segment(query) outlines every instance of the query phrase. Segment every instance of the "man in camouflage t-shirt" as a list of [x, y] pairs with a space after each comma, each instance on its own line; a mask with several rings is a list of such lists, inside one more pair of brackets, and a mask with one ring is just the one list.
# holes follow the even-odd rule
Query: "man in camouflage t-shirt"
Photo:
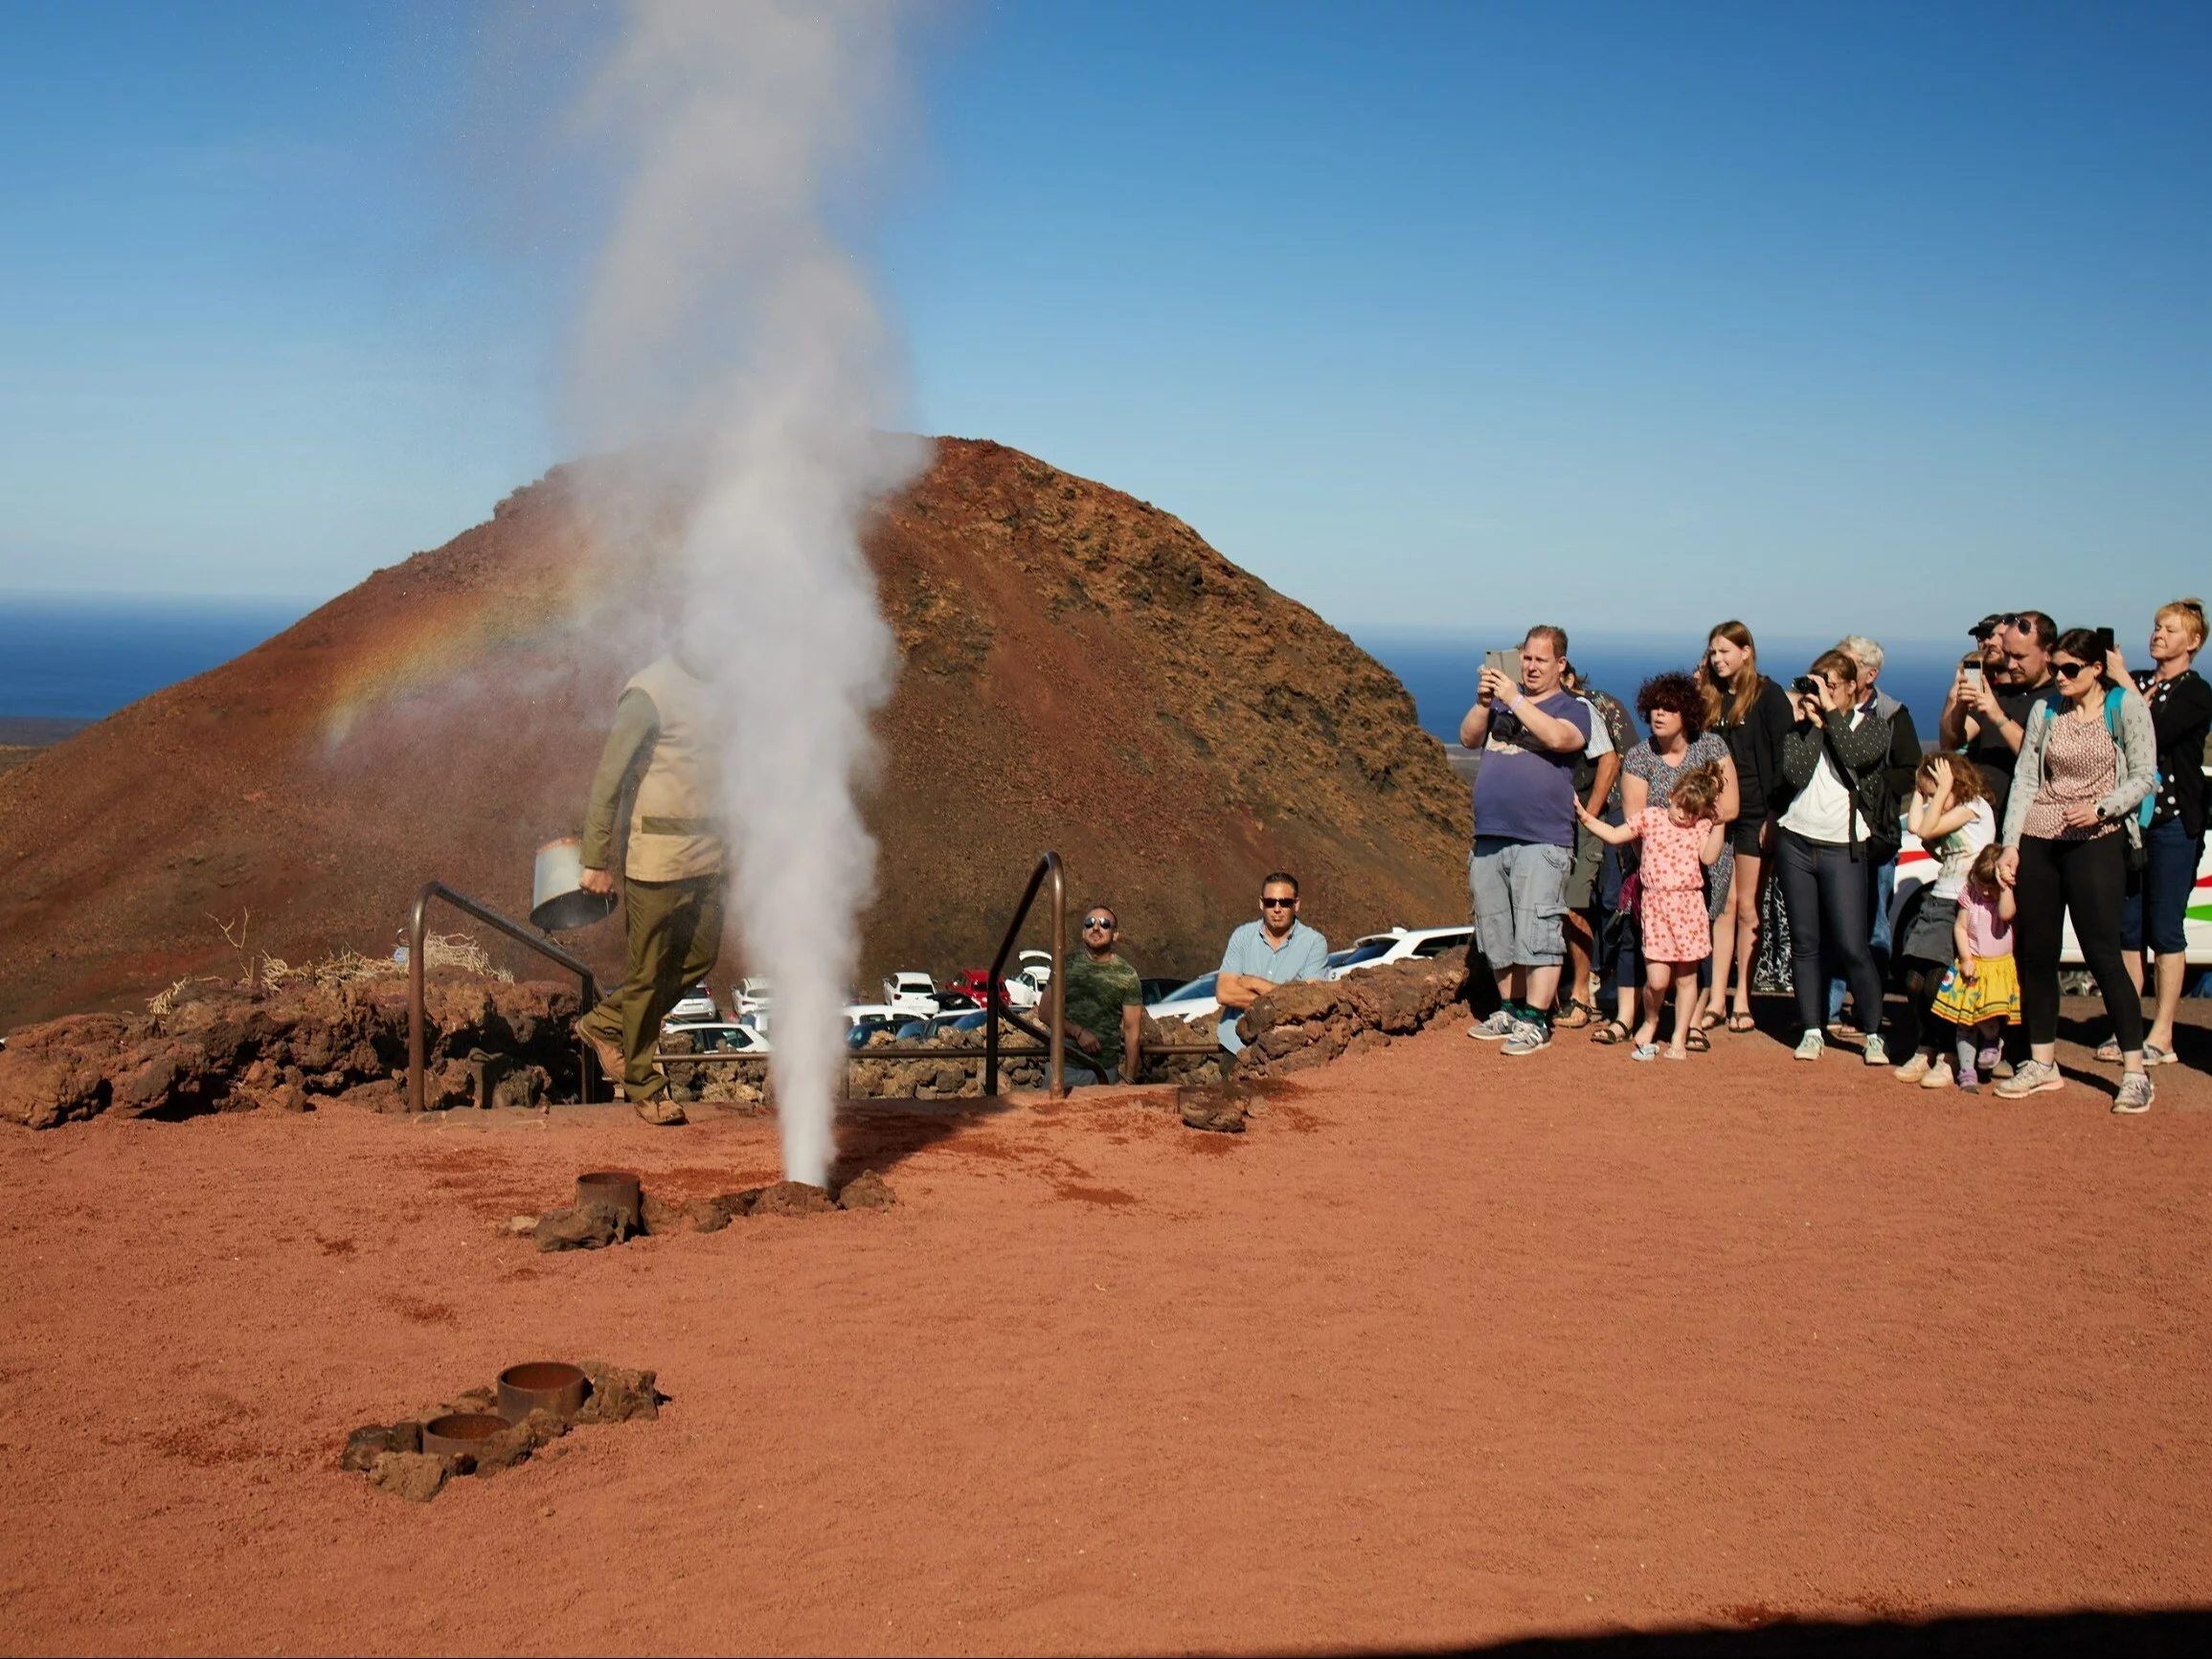
[[1111, 1081], [1126, 1055], [1131, 1060], [1124, 1076], [1132, 1080], [1140, 1068], [1138, 1053], [1143, 1014], [1142, 987], [1137, 970], [1113, 952], [1118, 927], [1109, 906], [1088, 906], [1082, 923], [1083, 953], [1065, 965], [1064, 1012], [1071, 1051], [1067, 1057], [1071, 1084], [1084, 1082], [1083, 1070], [1095, 1070], [1100, 1081]]

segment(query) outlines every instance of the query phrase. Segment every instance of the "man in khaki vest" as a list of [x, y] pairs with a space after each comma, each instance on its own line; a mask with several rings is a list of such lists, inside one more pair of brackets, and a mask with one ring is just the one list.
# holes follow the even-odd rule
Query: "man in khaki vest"
[[582, 844], [583, 888], [607, 895], [617, 891], [612, 863], [623, 796], [632, 790], [621, 886], [629, 951], [625, 981], [577, 1020], [577, 1029], [644, 1120], [661, 1126], [686, 1123], [683, 1108], [668, 1097], [668, 1079], [652, 1064], [662, 1022], [686, 991], [705, 978], [716, 962], [724, 914], [724, 846], [715, 818], [720, 776], [717, 708], [711, 686], [670, 655], [636, 674], [624, 687], [592, 786]]

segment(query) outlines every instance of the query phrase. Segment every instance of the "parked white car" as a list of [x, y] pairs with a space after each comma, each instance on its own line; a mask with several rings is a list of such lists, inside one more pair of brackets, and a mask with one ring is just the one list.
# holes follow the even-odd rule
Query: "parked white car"
[[694, 1053], [720, 1052], [770, 1053], [770, 1042], [764, 1034], [750, 1026], [734, 1022], [715, 1020], [666, 1024], [663, 1029], [663, 1040], [681, 1035], [690, 1038]]
[[928, 973], [902, 971], [890, 975], [882, 982], [883, 1001], [899, 1013], [925, 1019], [935, 1017], [939, 1011], [934, 981]]
[[739, 1018], [752, 1013], [766, 1013], [773, 1001], [772, 981], [763, 977], [746, 977], [734, 988], [734, 1010]]
[[687, 991], [664, 1020], [664, 1030], [677, 1023], [713, 1022], [719, 1019], [719, 1013], [710, 988], [704, 982]]
[[1050, 980], [1050, 962], [1027, 968], [1005, 981], [1007, 1000], [1014, 1008], [1027, 1010], [1035, 1008], [1042, 1002]]
[[1147, 1007], [1146, 1012], [1156, 1020], [1187, 1019], [1197, 1016], [1211, 1016], [1220, 1013], [1220, 1004], [1213, 995], [1217, 974], [1210, 973], [1185, 983]]
[[1471, 925], [1462, 925], [1412, 930], [1393, 928], [1388, 932], [1363, 936], [1345, 950], [1331, 953], [1326, 977], [1333, 980], [1344, 977], [1349, 973], [1410, 959], [1428, 959], [1467, 948], [1473, 937]]
[[852, 1003], [842, 1009], [848, 1028], [865, 1020], [898, 1021], [909, 1017], [906, 1012], [888, 1003], [867, 1004]]

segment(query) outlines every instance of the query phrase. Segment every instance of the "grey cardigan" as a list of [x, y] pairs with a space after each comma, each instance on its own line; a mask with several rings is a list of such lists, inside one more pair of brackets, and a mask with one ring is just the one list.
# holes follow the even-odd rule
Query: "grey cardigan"
[[[2156, 732], [2149, 706], [2133, 685], [2123, 686], [2119, 711], [2117, 783], [2097, 804], [2100, 815], [2109, 819], [2123, 819], [2130, 841], [2139, 845], [2140, 834], [2135, 810], [2154, 789], [2157, 761]], [[2043, 755], [2054, 715], [2052, 701], [2040, 699], [2030, 710], [2018, 758], [2000, 840], [2004, 847], [2018, 847], [2027, 811], [2042, 787]], [[2099, 719], [2101, 724], [2103, 694], [2099, 695]]]

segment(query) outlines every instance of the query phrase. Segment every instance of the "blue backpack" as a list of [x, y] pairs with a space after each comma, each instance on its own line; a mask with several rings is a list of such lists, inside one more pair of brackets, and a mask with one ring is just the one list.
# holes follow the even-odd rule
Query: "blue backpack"
[[[2124, 700], [2123, 687], [2110, 687], [2104, 701], [2105, 721], [2117, 748], [2124, 750], [2120, 722], [2120, 712]], [[2163, 774], [2155, 770], [2151, 790], [2139, 804], [2137, 811], [2137, 827], [2147, 830], [2151, 826], [2157, 799], [2163, 784]]]

